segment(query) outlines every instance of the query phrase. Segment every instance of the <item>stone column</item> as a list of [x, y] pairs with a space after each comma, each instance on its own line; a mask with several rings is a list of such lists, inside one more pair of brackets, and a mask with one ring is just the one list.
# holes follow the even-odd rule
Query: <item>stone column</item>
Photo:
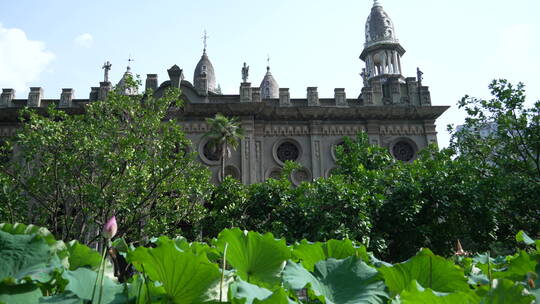
[[12, 101], [15, 97], [15, 89], [9, 88], [3, 88], [0, 97], [0, 108], [11, 107], [13, 106]]
[[374, 79], [371, 81], [372, 93], [372, 104], [375, 105], [382, 105], [383, 103], [383, 94], [382, 85], [380, 79]]
[[251, 83], [246, 82], [242, 82], [240, 86], [240, 102], [251, 102], [252, 100], [252, 92]]
[[307, 90], [307, 96], [308, 106], [319, 106], [319, 99], [318, 94], [317, 87], [308, 87]]
[[147, 76], [145, 84], [145, 90], [149, 90], [150, 89], [154, 91], [158, 88], [158, 75], [156, 74], [147, 74]]
[[398, 55], [397, 51], [393, 51], [393, 63], [395, 70], [395, 74], [400, 74], [402, 73], [401, 68], [398, 63]]
[[253, 87], [252, 90], [252, 102], [261, 102], [261, 96], [260, 87]]
[[310, 131], [311, 137], [310, 135], [311, 151], [311, 164], [312, 178], [315, 179], [319, 177], [323, 176], [322, 160], [321, 149], [321, 144], [322, 126], [320, 121], [312, 121], [310, 125]]
[[40, 87], [31, 87], [30, 90], [28, 97], [28, 107], [40, 107], [41, 105], [41, 101], [43, 93], [43, 89]]
[[246, 117], [242, 119], [241, 124], [244, 133], [244, 137], [245, 138], [241, 139], [240, 145], [241, 167], [240, 169], [242, 177], [241, 179], [243, 184], [252, 184], [256, 182], [256, 176], [255, 153], [254, 122], [252, 117]]
[[380, 129], [380, 125], [379, 121], [372, 120], [368, 121], [367, 120], [367, 125], [366, 129], [368, 136], [370, 145], [376, 145], [380, 146], [381, 144]]
[[91, 90], [89, 96], [89, 100], [92, 101], [97, 101], [99, 97], [99, 87], [91, 87]]
[[289, 88], [279, 88], [279, 105], [282, 106], [289, 106], [290, 104], [290, 95]]
[[104, 100], [106, 99], [109, 92], [112, 88], [111, 82], [100, 82], [100, 85], [98, 95], [98, 100]]
[[432, 144], [438, 145], [437, 138], [437, 134], [436, 129], [435, 120], [428, 120], [424, 121], [424, 128], [426, 140], [427, 145]]
[[60, 98], [60, 100], [58, 106], [60, 108], [68, 108], [72, 107], [72, 101], [74, 93], [74, 90], [71, 88], [63, 88], [62, 91]]
[[342, 106], [340, 107], [347, 106], [347, 103], [345, 89], [343, 88], [335, 88], [334, 92], [334, 96], [335, 100], [337, 106]]
[[418, 85], [417, 81], [415, 77], [407, 77], [406, 80], [409, 102], [412, 105], [418, 105], [420, 104], [419, 97], [418, 89]]

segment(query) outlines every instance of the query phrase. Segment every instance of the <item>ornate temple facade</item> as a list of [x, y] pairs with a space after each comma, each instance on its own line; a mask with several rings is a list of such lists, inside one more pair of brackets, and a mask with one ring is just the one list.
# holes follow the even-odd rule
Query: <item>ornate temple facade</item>
[[[302, 168], [292, 173], [291, 179], [296, 184], [316, 178], [329, 176], [336, 165], [335, 147], [343, 142], [343, 136], [355, 137], [359, 132], [367, 132], [371, 144], [386, 147], [395, 158], [404, 161], [413, 161], [421, 149], [432, 143], [437, 143], [435, 120], [449, 107], [432, 105], [429, 89], [422, 84], [422, 73], [418, 70], [416, 77], [405, 77], [402, 73], [402, 57], [405, 51], [396, 37], [393, 23], [379, 2], [375, 1], [366, 23], [365, 44], [359, 58], [366, 64], [362, 72], [363, 86], [360, 96], [348, 99], [344, 88], [336, 88], [332, 97], [327, 98], [319, 97], [317, 87], [307, 87], [305, 99], [290, 98], [289, 88], [281, 88], [267, 66], [267, 72], [259, 86], [253, 86], [248, 80], [248, 67], [244, 64], [238, 95], [222, 95], [216, 84], [216, 72], [205, 49], [195, 69], [192, 82], [186, 80], [182, 69], [175, 65], [168, 69], [169, 79], [160, 83], [156, 74], [148, 74], [145, 83], [146, 89], [153, 89], [158, 98], [169, 87], [181, 88], [185, 106], [176, 116], [192, 143], [192, 150], [198, 154], [200, 161], [211, 168], [213, 181], [221, 180], [218, 154], [210, 148], [207, 140], [204, 136], [208, 129], [205, 119], [219, 113], [232, 117], [238, 117], [245, 135], [239, 146], [226, 161], [225, 172], [247, 184], [261, 182], [268, 178], [279, 176], [285, 161], [290, 160], [298, 162]], [[99, 87], [92, 87], [88, 99], [73, 99], [73, 89], [63, 89], [59, 99], [44, 99], [42, 87], [31, 87], [27, 99], [16, 99], [14, 89], [3, 89], [0, 99], [0, 136], [13, 136], [17, 127], [17, 111], [22, 107], [46, 107], [53, 103], [71, 113], [83, 113], [85, 104], [104, 99], [113, 87], [107, 76]], [[117, 89], [123, 89], [123, 81], [131, 72], [129, 67], [124, 76], [117, 85]], [[122, 94], [137, 94], [133, 89], [125, 89]], [[106, 76], [110, 64], [105, 64]]]

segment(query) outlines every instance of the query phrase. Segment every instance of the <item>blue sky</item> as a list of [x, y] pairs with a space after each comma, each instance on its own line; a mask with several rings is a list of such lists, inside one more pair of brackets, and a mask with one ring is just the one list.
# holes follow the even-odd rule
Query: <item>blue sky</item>
[[[187, 79], [192, 80], [193, 70], [201, 55], [203, 30], [208, 31], [208, 54], [215, 68], [217, 80], [224, 93], [237, 94], [241, 76], [240, 70], [244, 61], [250, 65], [250, 81], [255, 85], [259, 84], [265, 72], [267, 54], [269, 54], [272, 73], [281, 87], [289, 87], [292, 97], [305, 97], [307, 86], [318, 86], [320, 97], [332, 97], [334, 87], [345, 87], [348, 98], [357, 98], [363, 85], [359, 74], [364, 64], [358, 57], [363, 47], [365, 22], [372, 6], [373, 0], [356, 0], [322, 1], [316, 0], [230, 1], [130, 1], [0, 0], [0, 87], [15, 87], [19, 98], [26, 98], [29, 86], [42, 86], [47, 98], [59, 98], [61, 88], [75, 88], [75, 97], [87, 99], [91, 86], [97, 86], [103, 77], [102, 65], [107, 60], [112, 62], [111, 80], [117, 82], [125, 70], [129, 56], [133, 57], [132, 70], [144, 78], [147, 73], [158, 73], [160, 82], [167, 80], [166, 70], [176, 63], [182, 68]], [[381, 0], [382, 5], [393, 20], [399, 40], [407, 51], [402, 60], [405, 76], [416, 76], [416, 66], [424, 72], [424, 84], [430, 86], [433, 104], [453, 106], [437, 121], [440, 146], [446, 146], [449, 139], [445, 131], [447, 123], [462, 123], [464, 115], [454, 104], [465, 94], [489, 98], [488, 83], [495, 78], [506, 78], [514, 82], [521, 81], [526, 84], [530, 103], [540, 98], [540, 19], [536, 16], [540, 10], [540, 2], [536, 0], [474, 0]]]

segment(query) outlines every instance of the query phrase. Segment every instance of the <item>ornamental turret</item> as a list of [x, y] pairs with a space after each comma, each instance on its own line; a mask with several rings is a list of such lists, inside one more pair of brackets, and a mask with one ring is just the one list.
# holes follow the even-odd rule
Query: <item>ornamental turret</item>
[[267, 67], [267, 71], [260, 85], [261, 95], [261, 99], [266, 99], [279, 98], [279, 86], [277, 82], [272, 75], [270, 71], [270, 67], [268, 65]]
[[207, 43], [206, 41], [208, 37], [205, 30], [204, 39], [204, 46], [203, 53], [195, 69], [194, 73], [194, 77], [193, 84], [197, 91], [202, 95], [206, 95], [210, 92], [215, 93], [217, 92], [216, 79], [213, 66], [208, 57], [206, 50]]
[[[126, 71], [123, 75], [123, 76], [118, 83], [116, 87], [118, 92], [123, 95], [137, 95], [138, 93], [137, 87], [134, 83], [133, 80], [133, 75], [131, 71], [131, 67], [128, 65], [126, 69]], [[132, 82], [128, 84], [128, 80]], [[130, 61], [132, 61], [131, 58]]]
[[375, 77], [382, 78], [386, 78], [389, 76], [402, 76], [401, 60], [401, 56], [405, 53], [405, 49], [401, 46], [396, 36], [394, 26], [392, 21], [378, 0], [375, 0], [370, 14], [367, 19], [365, 27], [365, 45], [360, 57], [365, 63], [366, 67], [363, 76], [367, 82]]

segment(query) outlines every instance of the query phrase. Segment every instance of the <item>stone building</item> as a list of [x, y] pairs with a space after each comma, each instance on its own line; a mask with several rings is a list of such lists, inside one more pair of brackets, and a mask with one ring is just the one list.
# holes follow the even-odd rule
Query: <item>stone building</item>
[[[280, 88], [269, 67], [259, 87], [253, 86], [247, 81], [248, 67], [244, 64], [242, 81], [237, 95], [222, 95], [216, 87], [216, 74], [205, 47], [202, 56], [195, 69], [192, 83], [184, 78], [183, 70], [175, 64], [168, 71], [169, 79], [159, 84], [157, 74], [147, 74], [145, 85], [159, 96], [169, 87], [181, 88], [185, 106], [177, 118], [193, 144], [191, 149], [198, 154], [201, 161], [210, 167], [214, 181], [220, 180], [219, 158], [209, 147], [204, 135], [208, 127], [204, 120], [218, 113], [239, 118], [245, 135], [239, 146], [226, 161], [226, 174], [231, 175], [247, 184], [259, 182], [279, 175], [286, 160], [295, 160], [303, 168], [292, 173], [291, 179], [295, 183], [329, 176], [335, 167], [334, 147], [342, 142], [344, 136], [354, 137], [358, 132], [367, 132], [370, 143], [388, 148], [392, 155], [401, 161], [411, 161], [415, 159], [419, 150], [431, 143], [437, 143], [435, 120], [449, 107], [432, 105], [428, 87], [422, 84], [422, 73], [418, 70], [417, 77], [403, 77], [401, 59], [405, 51], [397, 39], [393, 23], [379, 2], [375, 1], [366, 23], [365, 44], [359, 58], [366, 63], [362, 73], [363, 85], [360, 96], [348, 99], [344, 88], [336, 88], [332, 98], [320, 98], [316, 87], [307, 87], [306, 98], [290, 98], [289, 88]], [[31, 88], [27, 99], [15, 99], [14, 89], [3, 89], [0, 100], [0, 128], [2, 137], [15, 133], [17, 109], [24, 106], [35, 107], [45, 107], [52, 103], [73, 113], [83, 113], [85, 104], [105, 98], [112, 85], [108, 80], [106, 63], [106, 77], [99, 87], [92, 87], [89, 99], [74, 99], [73, 89], [63, 89], [59, 100], [43, 99], [43, 89], [38, 87]], [[125, 77], [132, 72], [128, 69], [117, 87], [122, 87]], [[137, 93], [124, 89], [125, 94]]]

